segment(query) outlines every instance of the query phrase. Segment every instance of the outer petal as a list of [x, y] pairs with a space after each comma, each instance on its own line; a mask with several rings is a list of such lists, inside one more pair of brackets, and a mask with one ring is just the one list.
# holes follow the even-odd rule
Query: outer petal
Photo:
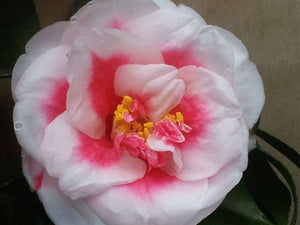
[[187, 14], [189, 14], [194, 17], [198, 19], [200, 23], [205, 24], [206, 24], [203, 18], [196, 12], [193, 9], [182, 4], [178, 5], [178, 7], [176, 7], [176, 4], [169, 0], [151, 0], [154, 2], [161, 8], [159, 9], [170, 9], [179, 12]]
[[202, 68], [186, 67], [180, 70], [179, 78], [184, 80], [186, 87], [186, 91], [182, 101], [174, 110], [182, 112], [186, 124], [192, 127], [192, 131], [184, 136], [186, 141], [178, 146], [182, 154], [183, 168], [176, 176], [183, 180], [197, 180], [212, 176], [223, 167], [244, 152], [248, 150], [248, 130], [242, 118], [242, 113], [237, 99], [229, 82], [223, 78]]
[[229, 163], [218, 171], [215, 175], [210, 177], [208, 180], [208, 191], [206, 195], [205, 203], [203, 207], [209, 207], [214, 204], [215, 204], [225, 197], [228, 192], [239, 182], [243, 174], [243, 171], [246, 169], [248, 160], [248, 151], [244, 151], [241, 155], [234, 159]]
[[198, 19], [191, 15], [169, 10], [159, 10], [137, 20], [130, 22], [123, 27], [125, 29], [141, 37], [149, 42], [159, 46], [166, 64], [172, 65], [178, 68], [189, 65], [193, 65], [202, 66], [224, 77], [233, 84], [233, 68], [234, 64], [233, 51], [216, 30], [212, 27], [201, 24]]
[[20, 56], [17, 62], [14, 67], [12, 77], [12, 92], [14, 93], [15, 88], [21, 77], [28, 67], [43, 53], [50, 49], [55, 47], [59, 45], [61, 37], [65, 30], [67, 26], [68, 22], [59, 22], [54, 24], [43, 29], [32, 37], [28, 42], [25, 48], [26, 54]]
[[56, 225], [106, 225], [95, 213], [86, 203], [84, 199], [78, 200], [72, 200], [66, 196], [57, 188], [58, 184], [56, 179], [52, 178], [46, 173], [44, 174], [42, 186], [38, 192], [39, 197], [43, 203], [45, 209], [48, 215], [51, 219]]
[[175, 67], [162, 64], [150, 64], [148, 65], [125, 65], [118, 68], [116, 74], [114, 86], [115, 86], [116, 94], [120, 96], [129, 95], [133, 95], [143, 102], [150, 120], [155, 122], [159, 120], [180, 102], [185, 88], [182, 80], [176, 78], [178, 73]]
[[[108, 30], [104, 32], [97, 31], [93, 32], [84, 39], [78, 39], [75, 44], [76, 49], [71, 52], [69, 68], [68, 73], [70, 84], [67, 103], [67, 109], [73, 123], [80, 131], [94, 138], [98, 138], [105, 134], [106, 130], [109, 133], [106, 120], [110, 119], [118, 103], [122, 100], [114, 94], [114, 80], [115, 72], [119, 66], [128, 63], [139, 63], [143, 64], [154, 63], [158, 63], [162, 62], [162, 57], [159, 51], [155, 47], [148, 44], [134, 36], [115, 30]], [[148, 54], [143, 54], [146, 48]]]
[[234, 55], [234, 88], [239, 101], [242, 107], [243, 113], [243, 117], [246, 123], [248, 128], [251, 129], [258, 118], [261, 112], [264, 103], [265, 97], [264, 93], [263, 84], [260, 76], [255, 65], [249, 60], [249, 56], [247, 50], [240, 40], [231, 33], [219, 27], [215, 27], [219, 34], [226, 40], [227, 44], [233, 49]]
[[[254, 64], [249, 60], [247, 51], [243, 44], [231, 33], [220, 28], [212, 26], [201, 26], [195, 16], [187, 16], [187, 14], [180, 14], [174, 11], [159, 10], [135, 21], [129, 23], [124, 27], [131, 32], [144, 37], [150, 42], [154, 42], [160, 47], [166, 63], [179, 67], [186, 65], [200, 65], [226, 78], [231, 83], [235, 90], [242, 107], [245, 120], [248, 128], [252, 128], [260, 113], [264, 102], [264, 98], [263, 87], [261, 79]], [[178, 63], [179, 60], [188, 62], [182, 63]], [[186, 60], [185, 58], [189, 59], [193, 58], [194, 60]]]
[[180, 46], [185, 43], [181, 41], [186, 39], [195, 33], [194, 28], [200, 29], [201, 25], [195, 18], [187, 14], [180, 13], [174, 10], [168, 9], [161, 9], [143, 17], [137, 19], [129, 22], [124, 25], [124, 30], [128, 31], [137, 35], [141, 37], [149, 42], [161, 47], [161, 46], [169, 44], [179, 44]]
[[72, 46], [74, 41], [77, 36], [84, 35], [91, 30], [95, 29], [110, 28], [114, 28], [121, 29], [124, 23], [132, 20], [146, 15], [158, 9], [157, 5], [151, 1], [145, 0], [97, 0], [89, 3], [85, 6], [80, 9], [71, 19], [71, 23], [63, 37], [62, 43]]
[[250, 134], [249, 136], [249, 140], [248, 149], [250, 151], [254, 149], [255, 147], [256, 149], [256, 139], [254, 135]]
[[165, 9], [176, 9], [176, 4], [169, 0], [151, 0], [156, 4], [160, 7], [158, 8]]
[[131, 182], [143, 177], [146, 169], [144, 162], [139, 159], [130, 157], [128, 153], [114, 147], [113, 143], [102, 139], [94, 140], [79, 132], [72, 126], [66, 113], [64, 113], [56, 118], [46, 129], [44, 138], [41, 147], [45, 167], [50, 176], [58, 177], [59, 181], [59, 186], [65, 194], [74, 199], [99, 193], [115, 185]]
[[198, 219], [203, 219], [199, 216], [207, 188], [207, 180], [191, 182], [182, 182], [159, 171], [152, 170], [152, 172], [148, 174], [142, 179], [131, 184], [118, 186], [110, 189], [106, 192], [98, 196], [94, 196], [86, 200], [95, 212], [96, 210], [107, 224], [122, 225], [140, 224], [147, 225], [164, 225], [168, 224], [179, 225], [195, 225], [195, 216]]
[[43, 133], [47, 125], [47, 121], [42, 112], [39, 104], [34, 100], [28, 100], [24, 101], [21, 101], [16, 104], [14, 108], [14, 113], [13, 117], [14, 123], [14, 128], [18, 141], [25, 151], [38, 162], [42, 163], [42, 161], [39, 146], [42, 140], [44, 134]]
[[17, 101], [25, 99], [40, 97], [41, 98], [49, 94], [49, 90], [55, 81], [65, 79], [65, 72], [67, 59], [66, 54], [68, 52], [69, 48], [62, 46], [58, 46], [47, 51], [34, 61], [26, 70], [21, 78], [19, 83], [16, 88], [13, 94]]
[[42, 181], [44, 173], [44, 168], [41, 164], [36, 161], [25, 152], [22, 152], [22, 162], [23, 172], [26, 179], [30, 186], [35, 190], [39, 190], [42, 184]]
[[178, 6], [178, 10], [179, 12], [188, 14], [194, 17], [198, 20], [198, 22], [204, 25], [206, 24], [205, 20], [195, 11], [193, 9], [182, 4], [179, 4]]
[[43, 137], [43, 132], [49, 122], [62, 112], [65, 110], [66, 94], [68, 84], [65, 77], [66, 55], [68, 48], [61, 46], [53, 48], [45, 52], [32, 63], [24, 73], [14, 91], [15, 98], [17, 102], [14, 109], [14, 119], [16, 135], [21, 146], [37, 161], [41, 162], [39, 146]]

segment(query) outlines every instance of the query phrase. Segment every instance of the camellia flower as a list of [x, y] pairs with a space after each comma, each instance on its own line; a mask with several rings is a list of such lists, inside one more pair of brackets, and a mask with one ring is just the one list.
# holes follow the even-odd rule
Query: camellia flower
[[218, 27], [207, 25], [197, 13], [182, 4], [178, 6], [167, 0], [100, 0], [90, 2], [76, 13], [69, 22], [59, 22], [42, 30], [29, 41], [26, 47], [26, 53], [19, 58], [13, 71], [12, 90], [16, 104], [14, 110], [14, 124], [17, 137], [23, 149], [23, 169], [28, 182], [37, 192], [50, 218], [58, 225], [195, 225], [217, 208], [227, 194], [240, 180], [247, 164], [249, 132], [260, 114], [264, 100], [263, 86], [255, 65], [249, 60], [247, 51], [241, 42], [229, 32]]

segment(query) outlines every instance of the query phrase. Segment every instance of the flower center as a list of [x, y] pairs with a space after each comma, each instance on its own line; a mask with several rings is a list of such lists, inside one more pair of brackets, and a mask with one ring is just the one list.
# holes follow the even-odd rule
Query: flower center
[[126, 148], [130, 155], [140, 158], [147, 162], [148, 169], [160, 167], [165, 164], [171, 152], [167, 149], [163, 151], [150, 148], [147, 141], [150, 135], [167, 142], [180, 143], [186, 140], [181, 132], [189, 133], [192, 128], [184, 123], [184, 118], [181, 112], [176, 112], [175, 114], [167, 113], [160, 121], [156, 122], [151, 121], [147, 118], [144, 106], [136, 99], [134, 99], [129, 96], [123, 96], [122, 104], [118, 104], [116, 109], [114, 112], [113, 127], [111, 136], [118, 145]]
[[145, 111], [143, 105], [138, 102], [137, 100], [133, 100], [130, 96], [124, 96], [121, 104], [118, 104], [117, 108], [114, 113], [113, 127], [119, 134], [119, 132], [124, 133], [127, 135], [132, 134], [137, 134], [145, 140], [147, 139], [147, 138], [153, 130], [154, 124], [153, 122], [149, 121], [145, 118]]

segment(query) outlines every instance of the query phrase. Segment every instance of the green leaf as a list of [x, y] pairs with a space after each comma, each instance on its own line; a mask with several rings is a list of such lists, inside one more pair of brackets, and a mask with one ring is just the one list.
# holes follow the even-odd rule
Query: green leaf
[[278, 177], [268, 162], [265, 154], [260, 151], [256, 148], [250, 152], [249, 157], [249, 164], [247, 169], [245, 172], [242, 180], [253, 197], [257, 204], [259, 209], [276, 225], [288, 225], [288, 220], [291, 202], [291, 198], [289, 190], [287, 188]]
[[262, 139], [272, 146], [286, 157], [292, 162], [299, 168], [300, 168], [300, 156], [298, 152], [294, 149], [290, 147], [286, 144], [277, 138], [258, 128], [255, 130], [255, 134]]
[[201, 222], [199, 225], [273, 225], [273, 223], [267, 219], [265, 215], [260, 211], [252, 197], [243, 183], [239, 183], [227, 196], [219, 208], [212, 214]]
[[33, 4], [31, 0], [7, 0], [1, 1], [0, 10], [0, 49], [0, 67], [5, 68], [12, 67], [16, 61], [19, 55], [24, 53], [25, 46], [28, 40], [40, 29], [37, 15]]
[[281, 173], [288, 184], [291, 192], [292, 194], [294, 207], [294, 211], [293, 211], [291, 220], [290, 225], [295, 225], [296, 223], [298, 212], [298, 199], [295, 185], [293, 179], [291, 175], [285, 166], [278, 160], [263, 150], [259, 147], [258, 148], [265, 156], [272, 165]]
[[11, 72], [2, 72], [4, 73], [0, 73], [0, 79], [12, 78], [11, 77]]

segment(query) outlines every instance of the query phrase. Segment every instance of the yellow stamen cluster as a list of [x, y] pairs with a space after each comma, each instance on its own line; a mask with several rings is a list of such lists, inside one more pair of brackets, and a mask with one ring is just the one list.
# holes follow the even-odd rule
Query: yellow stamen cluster
[[154, 125], [154, 123], [152, 122], [147, 122], [143, 124], [143, 126], [142, 130], [138, 132], [138, 134], [141, 138], [142, 137], [146, 140], [148, 136], [152, 133]]
[[[138, 115], [138, 118], [135, 120], [130, 122], [126, 122], [124, 118], [124, 115], [132, 113], [134, 113], [130, 111], [130, 107], [133, 100], [130, 96], [123, 96], [123, 98], [122, 103], [117, 105], [117, 109], [114, 112], [113, 126], [117, 131], [129, 134], [135, 133], [146, 140], [148, 137], [153, 131], [155, 124], [151, 121], [147, 121], [143, 118]], [[169, 113], [164, 116], [164, 119], [167, 119], [174, 123], [178, 122], [176, 123], [184, 122], [184, 120], [183, 116], [181, 112], [176, 112], [175, 115]]]
[[182, 123], [184, 122], [184, 118], [181, 112], [176, 112], [174, 116], [174, 114], [171, 114], [169, 113], [164, 116], [164, 119], [167, 119], [173, 122], [173, 123], [178, 122], [178, 123], [182, 122]]
[[114, 113], [114, 118], [113, 122], [115, 129], [116, 129], [120, 132], [129, 133], [127, 134], [133, 133], [137, 133], [141, 138], [142, 136], [145, 140], [151, 134], [153, 130], [154, 124], [153, 122], [143, 122], [144, 119], [138, 117], [136, 121], [126, 122], [124, 118], [124, 114], [128, 113], [129, 114], [131, 113], [130, 108], [130, 106], [133, 100], [130, 96], [124, 96], [121, 104], [118, 104], [117, 108]]
[[126, 130], [126, 126], [123, 125], [127, 125], [122, 122], [126, 122], [124, 120], [124, 115], [125, 113], [129, 113], [130, 105], [133, 100], [132, 99], [130, 96], [124, 96], [122, 102], [122, 103], [117, 105], [117, 109], [114, 112], [114, 118], [113, 123], [119, 127], [120, 131], [124, 131]]

